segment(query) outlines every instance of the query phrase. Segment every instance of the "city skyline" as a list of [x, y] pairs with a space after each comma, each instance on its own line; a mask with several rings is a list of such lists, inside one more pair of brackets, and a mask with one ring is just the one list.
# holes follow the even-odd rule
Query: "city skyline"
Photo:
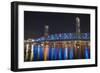
[[59, 13], [41, 12], [24, 12], [24, 24], [25, 22], [24, 29], [24, 61], [39, 61], [56, 60], [65, 60], [82, 59], [90, 59], [90, 45], [89, 47], [90, 41], [90, 22], [90, 15], [86, 14], [81, 14], [63, 13]]
[[80, 14], [64, 13], [58, 13], [42, 12], [35, 12], [25, 11], [24, 14], [24, 24], [25, 22], [24, 27], [24, 38], [26, 39], [31, 38], [35, 38], [39, 37], [44, 36], [44, 26], [47, 25], [49, 26], [49, 34], [62, 33], [64, 32], [71, 33], [69, 32], [74, 33], [76, 32], [76, 24], [75, 26], [76, 22], [76, 17], [79, 17], [81, 21], [80, 22], [81, 26], [80, 24], [80, 28], [82, 33], [87, 32], [89, 33], [90, 31], [90, 15], [88, 14]]

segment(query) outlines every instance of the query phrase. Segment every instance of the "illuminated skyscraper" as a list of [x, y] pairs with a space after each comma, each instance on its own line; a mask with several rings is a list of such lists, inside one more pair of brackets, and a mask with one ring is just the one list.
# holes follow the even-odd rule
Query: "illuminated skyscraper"
[[76, 31], [77, 39], [80, 39], [80, 18], [78, 17], [76, 17]]
[[48, 54], [48, 50], [49, 48], [47, 39], [48, 37], [49, 30], [49, 26], [47, 25], [45, 25], [44, 30], [45, 28], [44, 32], [44, 36], [46, 41], [44, 43], [44, 60], [47, 60]]
[[75, 54], [76, 55], [75, 58], [81, 58], [81, 51], [80, 40], [78, 39], [81, 39], [81, 35], [79, 34], [81, 34], [80, 27], [80, 18], [78, 17], [76, 17], [76, 41], [77, 39], [76, 43]]
[[49, 30], [49, 26], [47, 25], [45, 25], [44, 30], [45, 28], [44, 32], [45, 40], [48, 36]]

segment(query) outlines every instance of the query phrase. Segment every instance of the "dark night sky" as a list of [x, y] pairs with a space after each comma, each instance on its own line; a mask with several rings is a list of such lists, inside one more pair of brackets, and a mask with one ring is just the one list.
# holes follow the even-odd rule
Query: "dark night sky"
[[57, 33], [68, 32], [75, 32], [75, 27], [76, 29], [75, 24], [75, 18], [78, 16], [80, 19], [80, 25], [82, 34], [84, 32], [90, 32], [90, 15], [88, 14], [81, 14], [65, 13], [59, 13], [43, 12], [38, 12], [24, 11], [24, 37], [25, 39], [32, 38], [37, 38], [44, 35], [44, 27], [45, 25], [49, 25], [49, 34]]

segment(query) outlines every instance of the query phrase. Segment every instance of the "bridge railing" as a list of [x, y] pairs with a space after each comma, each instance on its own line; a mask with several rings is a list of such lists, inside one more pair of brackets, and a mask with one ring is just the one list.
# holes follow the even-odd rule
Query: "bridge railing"
[[49, 41], [62, 40], [90, 40], [90, 33], [82, 33], [79, 35], [78, 35], [75, 33], [61, 33], [59, 34], [55, 34], [47, 35], [49, 36], [45, 38], [44, 36], [39, 38], [35, 39], [35, 41]]

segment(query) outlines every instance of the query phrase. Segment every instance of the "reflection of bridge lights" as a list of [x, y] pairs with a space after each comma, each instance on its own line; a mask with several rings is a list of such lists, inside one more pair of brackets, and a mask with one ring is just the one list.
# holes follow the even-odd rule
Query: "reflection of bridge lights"
[[[33, 61], [46, 60], [61, 60], [65, 59], [63, 60], [70, 59], [75, 59], [73, 58], [78, 59], [82, 59], [80, 58], [85, 59], [89, 59], [90, 57], [89, 51], [90, 53], [88, 43], [91, 43], [88, 41], [43, 41], [45, 42], [41, 41], [43, 42], [35, 42], [33, 43], [27, 42], [25, 46], [26, 46], [26, 52], [27, 54], [25, 56], [25, 61], [30, 61], [35, 60]], [[28, 45], [32, 45], [31, 50], [31, 55], [29, 58], [29, 52], [30, 54], [29, 49], [30, 51], [30, 46]], [[80, 57], [83, 55], [85, 57]]]
[[85, 51], [85, 59], [88, 59], [89, 57], [89, 50], [86, 46]]
[[41, 46], [43, 46], [43, 43], [41, 43]]
[[73, 48], [70, 48], [69, 51], [69, 59], [73, 59]]

